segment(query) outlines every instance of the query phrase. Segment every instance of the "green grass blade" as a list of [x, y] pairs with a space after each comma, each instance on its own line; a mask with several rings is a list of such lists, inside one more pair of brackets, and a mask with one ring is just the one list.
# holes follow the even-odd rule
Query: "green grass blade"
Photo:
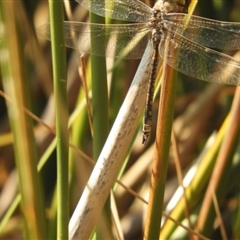
[[[106, 59], [102, 57], [91, 55], [91, 64], [92, 86], [92, 93], [93, 97], [92, 101], [93, 113], [93, 158], [95, 161], [97, 160], [105, 142], [109, 131], [108, 126], [108, 93], [107, 82], [106, 63]], [[104, 208], [97, 225], [97, 239], [104, 238], [114, 238], [111, 234], [111, 218], [110, 201], [109, 197], [105, 204]], [[92, 23], [100, 23], [105, 24], [105, 19], [96, 15], [92, 13], [90, 15]], [[91, 49], [98, 48], [99, 42], [93, 37], [91, 40]], [[102, 231], [102, 223], [104, 223], [108, 226], [105, 228], [110, 230], [108, 231]]]
[[58, 0], [50, 0], [49, 3], [50, 12], [51, 32], [51, 39], [53, 68], [54, 88], [54, 92], [56, 112], [56, 126], [57, 148], [57, 197], [58, 201], [57, 220], [57, 239], [67, 239], [68, 237], [69, 206], [68, 172], [68, 143], [69, 139], [68, 132], [68, 116], [67, 93], [66, 68], [66, 58], [64, 37], [63, 20], [63, 2]]
[[24, 107], [29, 108], [29, 94], [30, 96], [29, 85], [24, 70], [26, 66], [23, 51], [22, 39], [20, 37], [20, 25], [18, 25], [16, 10], [17, 3], [10, 1], [3, 1], [1, 4], [1, 18], [4, 22], [3, 26], [5, 31], [1, 43], [1, 51], [6, 53], [6, 57], [1, 59], [1, 69], [3, 77], [3, 82], [4, 90], [11, 99], [11, 103], [7, 102], [8, 113], [12, 132], [14, 137], [14, 150], [19, 182], [21, 197], [21, 205], [24, 224], [24, 234], [27, 239], [45, 239], [46, 234], [44, 209], [39, 176], [37, 172], [37, 153], [32, 124], [32, 120], [26, 113], [25, 115]]

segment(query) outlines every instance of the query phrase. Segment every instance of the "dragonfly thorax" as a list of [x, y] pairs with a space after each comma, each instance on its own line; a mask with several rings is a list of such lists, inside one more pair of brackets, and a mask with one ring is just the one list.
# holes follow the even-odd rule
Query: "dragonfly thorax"
[[163, 23], [162, 18], [163, 20], [162, 13], [160, 10], [153, 8], [152, 11], [152, 16], [149, 21], [150, 28], [155, 29], [161, 29], [163, 27]]
[[152, 36], [151, 38], [154, 44], [159, 44], [161, 37], [162, 31], [164, 26], [163, 19], [163, 12], [162, 12], [158, 9], [153, 8], [152, 11], [152, 16], [149, 22], [150, 27], [152, 30]]

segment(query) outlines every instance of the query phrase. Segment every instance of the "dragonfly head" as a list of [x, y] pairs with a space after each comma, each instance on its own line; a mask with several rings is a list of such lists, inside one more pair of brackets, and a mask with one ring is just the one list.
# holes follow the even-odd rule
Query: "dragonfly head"
[[187, 13], [188, 10], [189, 0], [159, 0], [155, 3], [154, 8], [155, 9], [161, 10], [160, 11], [165, 13], [174, 12], [182, 12]]

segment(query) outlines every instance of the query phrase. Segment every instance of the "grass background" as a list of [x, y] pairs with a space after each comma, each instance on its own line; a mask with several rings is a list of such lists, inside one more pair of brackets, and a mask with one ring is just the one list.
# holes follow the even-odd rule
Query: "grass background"
[[[7, 40], [1, 37], [1, 54], [0, 145], [0, 233], [1, 239], [55, 239], [66, 225], [68, 218], [63, 219], [57, 209], [60, 201], [56, 196], [58, 168], [55, 134], [56, 129], [55, 116], [61, 123], [63, 119], [55, 114], [56, 105], [60, 105], [60, 112], [65, 119], [70, 112], [69, 133], [70, 144], [69, 151], [69, 182], [63, 195], [69, 190], [70, 202], [65, 208], [71, 214], [83, 190], [93, 166], [91, 161], [102, 147], [93, 148], [96, 135], [106, 137], [105, 133], [98, 134], [96, 129], [92, 138], [85, 101], [85, 96], [79, 74], [79, 53], [66, 48], [66, 58], [60, 59], [67, 64], [67, 96], [57, 100], [53, 77], [53, 64], [50, 45], [51, 43], [36, 37], [35, 28], [49, 20], [49, 6], [47, 1], [12, 1], [11, 5], [6, 1], [1, 3], [1, 22], [8, 30], [2, 31]], [[210, 84], [178, 74], [173, 126], [175, 138], [172, 142], [170, 153], [164, 202], [163, 206], [168, 214], [170, 208], [168, 204], [178, 186], [182, 184], [182, 178], [193, 165], [196, 169], [194, 181], [187, 187], [184, 195], [174, 207], [171, 216], [179, 222], [183, 221], [191, 229], [198, 227], [203, 235], [213, 239], [239, 239], [239, 133], [239, 111], [233, 109], [233, 98], [239, 98], [235, 87]], [[159, 94], [154, 103], [154, 118], [151, 138], [147, 146], [141, 145], [141, 132], [137, 135], [120, 181], [146, 199], [149, 192], [149, 183], [154, 144]], [[144, 229], [146, 204], [128, 191], [117, 185], [114, 191], [121, 226], [114, 227], [114, 235], [122, 231], [126, 239], [141, 239]], [[112, 125], [128, 89], [137, 67], [139, 60], [122, 60], [112, 73], [107, 74], [109, 84], [107, 88], [109, 103], [101, 103], [108, 112], [108, 116], [105, 120], [104, 131], [108, 132]], [[226, 1], [221, 0], [211, 1], [199, 0], [194, 13], [199, 16], [226, 21], [240, 21], [240, 1]], [[192, 233], [184, 230], [175, 222], [167, 220], [161, 231], [161, 239], [193, 238]], [[65, 1], [65, 20], [87, 21], [87, 12], [79, 7], [74, 1]], [[213, 209], [206, 197], [210, 190], [206, 190], [208, 186], [215, 186], [218, 202]], [[86, 73], [90, 94], [91, 92], [90, 63], [86, 57]], [[206, 149], [206, 143], [212, 134], [216, 135]], [[92, 71], [98, 73], [100, 68], [96, 65]], [[18, 194], [19, 190], [23, 200], [19, 208], [20, 198]], [[58, 226], [61, 220], [65, 220], [65, 226]], [[68, 102], [68, 112], [62, 101]], [[106, 64], [111, 64], [112, 59], [108, 59]], [[236, 53], [229, 50], [228, 54], [232, 55]], [[102, 87], [101, 80], [95, 79]], [[196, 159], [201, 159], [201, 163], [196, 163]], [[93, 99], [96, 91], [92, 90]], [[100, 97], [103, 93], [99, 87]], [[210, 210], [204, 213], [204, 208]], [[37, 174], [37, 169], [42, 171]], [[227, 118], [231, 110], [231, 115]]]

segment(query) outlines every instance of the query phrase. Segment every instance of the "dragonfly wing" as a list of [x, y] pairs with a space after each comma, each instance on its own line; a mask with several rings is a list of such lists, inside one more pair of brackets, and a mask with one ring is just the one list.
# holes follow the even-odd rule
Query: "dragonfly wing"
[[[175, 33], [167, 32], [159, 47], [159, 53], [163, 59], [169, 65], [178, 71], [190, 76], [209, 82], [225, 84], [234, 85], [240, 85], [240, 62], [229, 56], [210, 49], [202, 46], [191, 41]], [[168, 44], [168, 46], [164, 44]]]
[[164, 19], [165, 27], [169, 30], [177, 33], [193, 41], [205, 46], [218, 49], [240, 49], [240, 23], [232, 22], [223, 22], [196, 16], [192, 16], [188, 21], [186, 14], [172, 14], [174, 13], [164, 15]]
[[[118, 58], [132, 59], [136, 59], [141, 58], [143, 54], [149, 38], [148, 34], [147, 34], [150, 30], [147, 23], [129, 24], [115, 24], [111, 25], [99, 24], [94, 24], [75, 22], [64, 22], [65, 43], [67, 47], [77, 49], [81, 54], [82, 52], [99, 56], [104, 56]], [[37, 34], [42, 37], [46, 39], [51, 40], [50, 31], [50, 24], [48, 23], [37, 28]], [[91, 44], [91, 39], [95, 39], [99, 43], [97, 47], [92, 49], [90, 48]]]
[[126, 21], [137, 22], [147, 22], [151, 16], [151, 8], [139, 1], [135, 0], [114, 0], [116, 1], [108, 0], [76, 0], [79, 4], [88, 10], [98, 15], [109, 18], [114, 19]]

